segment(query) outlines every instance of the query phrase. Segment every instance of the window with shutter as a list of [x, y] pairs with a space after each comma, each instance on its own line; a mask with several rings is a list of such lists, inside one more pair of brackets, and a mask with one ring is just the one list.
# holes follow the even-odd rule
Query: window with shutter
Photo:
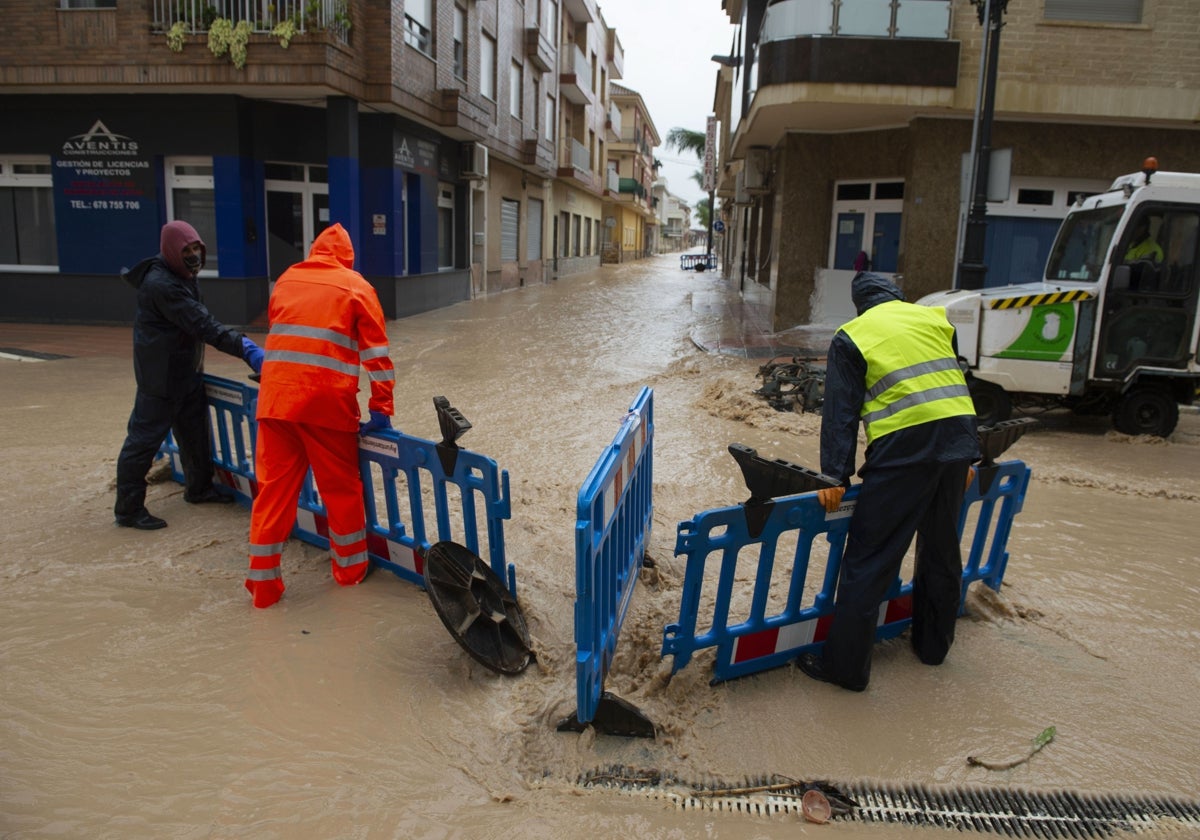
[[1044, 13], [1045, 19], [1116, 23], [1140, 23], [1142, 19], [1142, 0], [1045, 0]]
[[516, 201], [507, 199], [501, 199], [501, 262], [515, 262], [518, 258], [519, 223], [520, 204]]

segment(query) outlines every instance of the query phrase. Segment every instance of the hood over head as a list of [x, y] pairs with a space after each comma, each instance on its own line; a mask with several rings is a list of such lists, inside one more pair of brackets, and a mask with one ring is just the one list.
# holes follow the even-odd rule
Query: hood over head
[[874, 306], [892, 300], [905, 301], [904, 294], [892, 281], [880, 275], [870, 272], [860, 272], [852, 279], [851, 292], [852, 300], [856, 308], [857, 314], [861, 315]]
[[340, 223], [334, 223], [322, 231], [315, 239], [310, 249], [309, 260], [328, 260], [332, 258], [346, 268], [353, 269], [355, 255], [350, 236]]
[[160, 237], [160, 252], [169, 269], [178, 276], [185, 278], [193, 278], [193, 272], [184, 265], [182, 252], [185, 247], [193, 243], [199, 243], [202, 251], [201, 262], [201, 269], [206, 261], [206, 247], [194, 227], [181, 219], [169, 222], [163, 226]]

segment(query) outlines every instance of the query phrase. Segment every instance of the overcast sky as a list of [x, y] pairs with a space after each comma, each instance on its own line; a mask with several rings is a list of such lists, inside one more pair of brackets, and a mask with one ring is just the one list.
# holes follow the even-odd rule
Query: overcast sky
[[[703, 133], [713, 106], [717, 66], [711, 59], [713, 54], [728, 55], [734, 32], [719, 0], [596, 0], [607, 25], [615, 29], [624, 50], [624, 77], [616, 82], [638, 92], [644, 100], [656, 129], [664, 143], [668, 131], [676, 126]], [[707, 197], [691, 179], [691, 173], [703, 167], [701, 161], [686, 153], [668, 150], [661, 146], [655, 150], [655, 157], [664, 163], [659, 175], [668, 179], [668, 190], [694, 206], [699, 199]]]

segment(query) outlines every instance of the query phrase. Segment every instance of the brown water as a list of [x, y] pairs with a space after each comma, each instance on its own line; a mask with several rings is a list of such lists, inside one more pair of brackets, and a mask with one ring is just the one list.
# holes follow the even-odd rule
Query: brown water
[[[186, 506], [175, 483], [153, 484], [148, 503], [171, 527], [147, 534], [112, 526], [113, 474], [133, 393], [131, 362], [123, 353], [40, 363], [0, 360], [3, 542], [0, 559], [0, 836], [8, 838], [543, 838], [942, 837], [948, 831], [856, 824], [806, 825], [794, 813], [768, 817], [679, 808], [669, 796], [579, 787], [579, 774], [613, 765], [660, 769], [697, 781], [779, 775], [800, 779], [1199, 796], [1200, 651], [1200, 416], [1187, 412], [1171, 440], [1133, 439], [1109, 431], [1107, 420], [1053, 414], [1009, 451], [1034, 471], [1024, 511], [1015, 521], [1003, 593], [973, 595], [948, 662], [938, 669], [919, 666], [901, 638], [878, 647], [870, 690], [853, 695], [810, 680], [791, 667], [711, 687], [711, 651], [668, 680], [671, 660], [659, 661], [663, 626], [677, 618], [684, 564], [673, 555], [676, 524], [702, 511], [743, 501], [749, 495], [726, 446], [733, 442], [817, 468], [819, 418], [774, 412], [753, 394], [759, 361], [703, 354], [687, 338], [717, 278], [681, 272], [666, 257], [575, 277], [389, 323], [397, 374], [396, 425], [421, 437], [439, 437], [431, 398], [443, 394], [474, 424], [461, 445], [494, 458], [511, 476], [512, 513], [505, 540], [539, 658], [520, 678], [502, 678], [473, 662], [444, 629], [423, 592], [383, 571], [355, 589], [335, 587], [322, 551], [293, 542], [284, 553], [285, 599], [270, 610], [254, 611], [243, 588], [248, 515], [241, 508]], [[555, 724], [574, 710], [574, 496], [642, 384], [655, 389], [655, 514], [648, 554], [658, 563], [635, 591], [607, 688], [642, 709], [661, 731], [655, 741], [556, 732]], [[1058, 737], [1030, 761], [1002, 773], [966, 765], [968, 754], [1000, 761], [1024, 755], [1033, 737], [1052, 724]], [[244, 365], [212, 352], [209, 371], [242, 379]]]

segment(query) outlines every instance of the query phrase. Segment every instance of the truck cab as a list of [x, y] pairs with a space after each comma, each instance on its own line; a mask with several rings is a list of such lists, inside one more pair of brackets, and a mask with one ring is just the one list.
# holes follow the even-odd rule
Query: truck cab
[[981, 423], [989, 425], [1009, 418], [1014, 404], [1026, 406], [1064, 405], [1080, 413], [1111, 413], [1115, 429], [1128, 434], [1170, 435], [1178, 420], [1178, 404], [1192, 404], [1200, 378], [1198, 299], [1200, 295], [1200, 174], [1157, 171], [1157, 163], [1148, 158], [1143, 171], [1118, 177], [1108, 191], [1078, 200], [1059, 229], [1040, 282], [973, 290], [954, 290], [926, 296], [919, 303], [944, 307], [956, 329], [958, 345]]

